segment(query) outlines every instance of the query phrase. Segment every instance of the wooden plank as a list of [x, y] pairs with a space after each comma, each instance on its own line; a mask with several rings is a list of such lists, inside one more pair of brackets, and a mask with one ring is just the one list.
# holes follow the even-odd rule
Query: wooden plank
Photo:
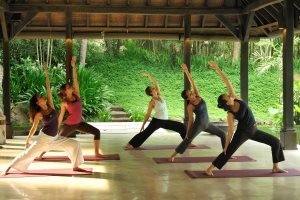
[[2, 33], [4, 41], [8, 41], [9, 40], [8, 37], [7, 26], [5, 15], [3, 11], [0, 12], [0, 17], [1, 23]]
[[166, 6], [164, 7], [147, 6], [139, 7], [132, 7], [127, 6], [121, 7], [98, 6], [95, 4], [85, 5], [87, 4], [56, 4], [58, 5], [50, 4], [44, 4], [40, 5], [36, 4], [32, 5], [28, 4], [10, 4], [9, 7], [10, 12], [16, 12], [18, 13], [22, 12], [26, 12], [30, 10], [35, 9], [39, 12], [65, 12], [67, 8], [71, 9], [73, 13], [103, 13], [112, 14], [117, 13], [117, 14], [121, 13], [126, 14], [145, 14], [152, 15], [156, 14], [175, 15], [183, 15], [187, 14], [196, 15], [210, 15], [222, 13], [224, 15], [237, 15], [241, 14], [241, 10], [234, 8], [202, 8], [182, 7], [184, 8]]
[[252, 10], [247, 16], [246, 20], [244, 24], [244, 28], [245, 28], [243, 32], [244, 33], [243, 36], [243, 41], [245, 42], [249, 40], [250, 33], [251, 27], [254, 17], [254, 13]]
[[29, 11], [21, 22], [16, 26], [12, 29], [11, 38], [9, 39], [12, 39], [25, 28], [38, 13], [36, 10], [31, 10], [33, 11]]
[[246, 6], [242, 11], [242, 13], [249, 13], [251, 11], [256, 11], [268, 6], [275, 4], [280, 3], [285, 0], [258, 0], [254, 1]]
[[223, 15], [216, 15], [216, 18], [228, 29], [231, 34], [238, 39], [239, 39], [239, 34], [235, 27], [229, 22], [228, 21]]

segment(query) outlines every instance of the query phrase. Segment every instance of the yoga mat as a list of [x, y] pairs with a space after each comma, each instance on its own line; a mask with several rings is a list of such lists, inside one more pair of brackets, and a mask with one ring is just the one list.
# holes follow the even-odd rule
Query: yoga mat
[[87, 172], [73, 171], [72, 168], [67, 168], [69, 169], [52, 169], [34, 170], [26, 170], [26, 172], [22, 172], [14, 170], [10, 171], [9, 171], [7, 175], [3, 176], [0, 175], [0, 178], [14, 178], [31, 177], [52, 176], [63, 176], [82, 175], [89, 175], [93, 173], [92, 170], [92, 168], [82, 168]]
[[[159, 150], [170, 149], [174, 149], [178, 146], [176, 145], [152, 145], [154, 146], [148, 145], [150, 146], [137, 147], [139, 148], [131, 149], [127, 149], [126, 147], [123, 149], [128, 150]], [[207, 149], [211, 148], [206, 145], [200, 144], [198, 145], [195, 146], [197, 147], [188, 147], [188, 149]]]
[[204, 175], [205, 171], [197, 171], [185, 170], [185, 173], [192, 178], [233, 178], [252, 177], [276, 177], [295, 176], [300, 176], [300, 171], [295, 169], [285, 169], [289, 172], [287, 173], [272, 173], [271, 169], [254, 169], [250, 170], [217, 170], [213, 171], [214, 175], [215, 176], [210, 176]]
[[[119, 154], [106, 154], [108, 155], [104, 155], [100, 158], [93, 155], [85, 155], [84, 158], [85, 161], [94, 161], [111, 160], [120, 160]], [[61, 162], [68, 161], [70, 162], [69, 158], [66, 156], [44, 156], [42, 160], [36, 160], [34, 161], [47, 162]]]
[[[153, 159], [157, 164], [174, 163], [198, 163], [209, 162], [213, 162], [216, 157], [215, 156], [213, 157], [176, 157], [173, 163], [168, 160], [170, 158], [153, 158]], [[236, 159], [229, 159], [228, 163], [229, 162], [250, 162], [257, 161], [247, 156], [236, 156], [235, 155]]]

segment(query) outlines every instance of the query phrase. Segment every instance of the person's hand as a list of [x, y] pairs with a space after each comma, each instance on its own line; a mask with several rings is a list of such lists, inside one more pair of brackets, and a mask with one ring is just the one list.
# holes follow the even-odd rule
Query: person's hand
[[227, 149], [227, 147], [224, 147], [223, 151], [224, 155], [226, 155]]
[[211, 61], [208, 61], [208, 63], [212, 69], [216, 70], [220, 68], [218, 66], [215, 62]]
[[183, 72], [188, 72], [188, 69], [186, 64], [182, 64], [181, 67]]
[[76, 65], [76, 58], [77, 57], [73, 56], [71, 61], [71, 65], [74, 69]]
[[149, 77], [150, 75], [150, 74], [143, 72], [141, 72], [140, 75], [144, 77]]
[[144, 132], [144, 126], [143, 124], [140, 130], [140, 134], [143, 130]]
[[30, 145], [28, 141], [26, 141], [25, 145], [25, 149], [27, 149]]

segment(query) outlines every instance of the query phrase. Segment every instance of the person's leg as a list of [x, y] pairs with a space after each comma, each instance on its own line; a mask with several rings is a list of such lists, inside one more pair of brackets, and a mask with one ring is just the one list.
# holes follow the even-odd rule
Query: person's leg
[[100, 133], [99, 129], [98, 129], [91, 125], [85, 122], [81, 122], [77, 128], [76, 130], [77, 130], [83, 133], [92, 134], [94, 135], [94, 148], [95, 156], [97, 157], [101, 157], [102, 155], [102, 153], [100, 149]]
[[162, 121], [155, 118], [153, 118], [145, 130], [135, 135], [128, 143], [130, 145], [134, 148], [140, 147], [147, 139], [151, 134], [161, 127], [161, 123], [158, 121]]
[[251, 139], [252, 140], [269, 145], [271, 148], [272, 153], [273, 167], [272, 172], [275, 173], [283, 173], [288, 172], [279, 168], [278, 163], [285, 160], [282, 147], [279, 139], [272, 135], [267, 133], [260, 130], [256, 130], [254, 134]]
[[223, 148], [224, 148], [226, 140], [226, 134], [223, 130], [216, 126], [211, 123], [208, 124], [208, 128], [207, 128], [203, 131], [210, 133], [210, 134], [218, 136], [221, 140], [222, 149]]
[[180, 122], [169, 120], [162, 120], [161, 128], [162, 128], [174, 131], [180, 134], [181, 138], [184, 139], [186, 134], [186, 128], [184, 124]]
[[29, 148], [24, 151], [17, 156], [15, 158], [11, 163], [7, 169], [2, 172], [2, 175], [6, 175], [11, 168], [13, 168], [19, 171], [20, 171], [24, 172], [38, 155], [45, 151], [49, 151], [49, 148], [53, 137], [47, 135], [41, 132], [40, 133], [36, 141], [31, 144]]
[[65, 124], [63, 125], [62, 125], [59, 131], [59, 135], [66, 137], [70, 136], [71, 134], [75, 132], [79, 125], [80, 124], [70, 125]]
[[208, 168], [206, 171], [206, 175], [212, 176], [213, 174], [212, 170], [216, 167], [219, 169], [221, 169], [227, 162], [231, 157], [236, 150], [248, 139], [248, 135], [244, 133], [241, 131], [237, 130], [234, 134], [232, 139], [227, 148], [226, 154], [223, 152], [219, 154], [219, 155], [212, 163]]

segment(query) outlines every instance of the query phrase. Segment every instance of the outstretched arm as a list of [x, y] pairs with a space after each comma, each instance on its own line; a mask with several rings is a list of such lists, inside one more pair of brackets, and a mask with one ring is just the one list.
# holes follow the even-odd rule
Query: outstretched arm
[[150, 74], [146, 73], [141, 73], [141, 76], [147, 77], [154, 85], [156, 90], [158, 94], [159, 96], [160, 94], [160, 88], [157, 82]]
[[189, 72], [187, 67], [186, 64], [182, 64], [181, 67], [183, 71], [186, 75], [192, 87], [194, 92], [195, 92], [196, 96], [199, 96], [200, 98], [200, 94], [198, 90], [196, 84], [195, 86], [194, 80], [193, 80], [191, 75], [190, 72]]
[[47, 65], [45, 64], [44, 63], [43, 68], [45, 73], [46, 81], [46, 85], [47, 97], [47, 101], [50, 106], [54, 109], [53, 97], [52, 96], [51, 90], [49, 77], [48, 72]]
[[231, 141], [234, 134], [234, 117], [232, 113], [228, 113], [227, 117], [228, 129], [228, 133], [226, 137], [226, 141], [223, 151], [226, 156], [226, 154], [228, 146]]
[[209, 66], [210, 65], [212, 69], [216, 70], [216, 71], [220, 76], [225, 84], [228, 90], [229, 94], [229, 96], [234, 97], [235, 99], [236, 95], [233, 88], [231, 83], [230, 81], [218, 66], [215, 62], [211, 61], [208, 61]]
[[150, 116], [153, 108], [154, 106], [154, 102], [151, 100], [149, 103], [147, 112], [144, 118], [144, 120], [141, 128], [140, 131], [141, 133], [144, 129], [144, 127]]
[[76, 67], [76, 58], [77, 57], [73, 56], [71, 62], [73, 76], [73, 80], [74, 92], [77, 96], [80, 96], [79, 84], [78, 81]]
[[29, 143], [32, 137], [36, 131], [38, 126], [39, 122], [42, 118], [43, 117], [41, 113], [37, 113], [34, 118], [32, 126], [30, 130], [25, 144], [25, 145], [26, 150], [29, 146]]

